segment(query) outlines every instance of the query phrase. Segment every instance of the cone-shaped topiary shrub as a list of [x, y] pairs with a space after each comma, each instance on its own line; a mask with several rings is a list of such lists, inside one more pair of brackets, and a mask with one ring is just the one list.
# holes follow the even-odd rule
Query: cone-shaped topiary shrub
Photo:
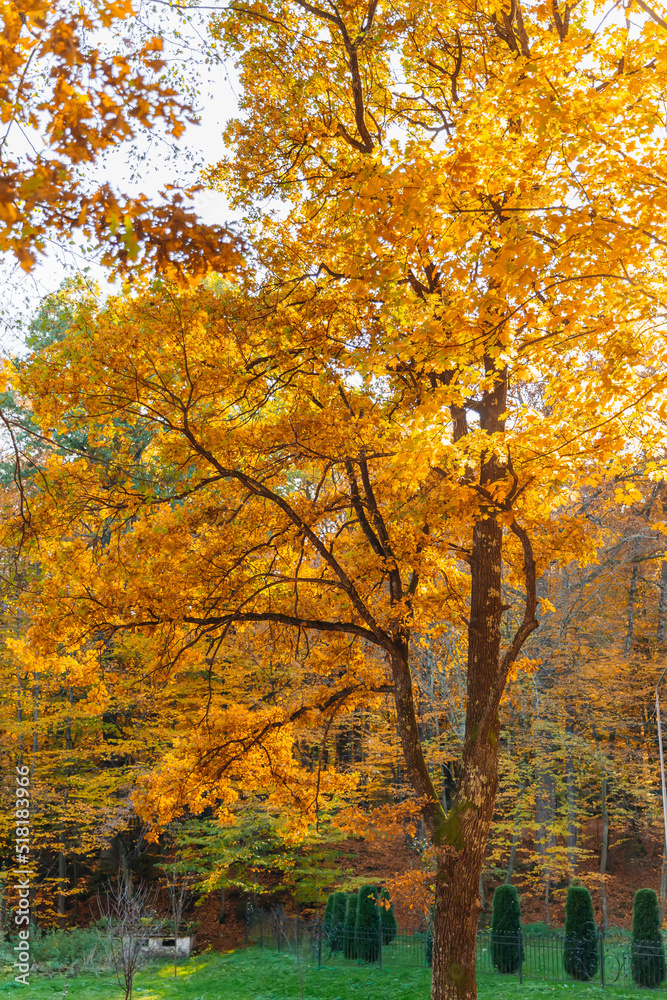
[[339, 891], [333, 894], [333, 901], [331, 927], [329, 939], [331, 949], [338, 951], [343, 948], [343, 930], [345, 921], [348, 893]]
[[397, 932], [397, 925], [393, 909], [393, 905], [390, 901], [390, 896], [388, 890], [383, 889], [380, 894], [380, 916], [382, 928], [382, 941], [384, 945], [390, 944], [396, 936]]
[[347, 895], [345, 916], [343, 926], [343, 940], [342, 944], [344, 957], [349, 959], [356, 958], [355, 936], [355, 932], [358, 897], [354, 892]]
[[330, 941], [332, 936], [333, 924], [334, 893], [332, 893], [328, 896], [322, 923], [322, 929], [323, 937], [328, 941]]
[[565, 936], [563, 958], [565, 972], [576, 980], [585, 981], [591, 979], [596, 973], [598, 965], [597, 929], [595, 925], [592, 902], [590, 892], [585, 886], [571, 885], [568, 889], [565, 908]]
[[660, 916], [658, 898], [655, 891], [651, 889], [639, 889], [634, 896], [631, 956], [631, 969], [633, 981], [640, 987], [656, 988], [664, 981], [666, 972], [664, 947], [660, 929]]
[[491, 957], [494, 966], [502, 973], [514, 973], [518, 968], [523, 954], [520, 933], [520, 910], [517, 890], [513, 885], [500, 885], [494, 892], [492, 909], [491, 948]]
[[379, 952], [379, 935], [381, 931], [380, 914], [378, 902], [379, 895], [377, 886], [368, 884], [360, 887], [358, 901], [355, 931], [355, 941], [356, 957], [360, 958], [367, 962], [377, 961]]

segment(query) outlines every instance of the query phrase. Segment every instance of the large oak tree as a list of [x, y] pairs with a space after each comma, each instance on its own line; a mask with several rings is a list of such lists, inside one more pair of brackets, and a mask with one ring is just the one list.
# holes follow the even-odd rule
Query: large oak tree
[[[47, 491], [34, 498], [31, 518], [46, 570], [32, 607], [35, 642], [124, 636], [156, 670], [175, 669], [204, 642], [212, 673], [230, 639], [263, 643], [267, 662], [304, 663], [303, 684], [282, 703], [262, 707], [260, 723], [222, 699], [152, 779], [155, 810], [173, 808], [178, 784], [199, 774], [198, 795], [232, 796], [245, 758], [279, 796], [291, 785], [288, 733], [303, 718], [332, 715], [346, 699], [392, 689], [407, 771], [437, 856], [433, 1000], [474, 998], [479, 875], [497, 787], [500, 701], [511, 665], [538, 622], [536, 577], [545, 562], [573, 557], [586, 547], [586, 508], [575, 500], [604, 479], [618, 479], [618, 504], [626, 499], [621, 477], [637, 454], [661, 455], [666, 370], [663, 329], [665, 218], [665, 19], [642, 2], [642, 22], [632, 30], [610, 18], [597, 32], [569, 6], [364, 4], [276, 2], [221, 7], [211, 31], [237, 57], [244, 88], [241, 117], [228, 131], [231, 158], [208, 172], [248, 212], [256, 269], [233, 290], [202, 285], [181, 294], [160, 286], [101, 310], [85, 305], [66, 338], [20, 370], [15, 380], [47, 436], [65, 420], [78, 419], [114, 451], [113, 472], [82, 455], [50, 460]], [[410, 648], [426, 628], [467, 631], [466, 728], [456, 796], [446, 815], [427, 768], [416, 722]], [[507, 582], [524, 590], [521, 608], [505, 599]], [[136, 425], [150, 433], [147, 446], [133, 449]], [[275, 214], [260, 210], [268, 198], [282, 209]], [[306, 783], [300, 805], [312, 809]]]

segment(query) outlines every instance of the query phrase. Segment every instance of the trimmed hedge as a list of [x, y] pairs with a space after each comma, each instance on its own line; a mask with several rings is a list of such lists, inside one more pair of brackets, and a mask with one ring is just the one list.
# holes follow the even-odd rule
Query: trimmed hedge
[[[389, 893], [387, 889], [383, 889], [380, 894], [380, 902], [386, 904], [381, 906], [380, 911], [380, 916], [382, 928], [382, 941], [383, 945], [388, 945], [393, 941], [397, 933], [397, 925], [395, 916]], [[387, 901], [390, 904], [386, 906]]]
[[563, 959], [565, 972], [573, 978], [580, 981], [587, 981], [596, 974], [598, 967], [598, 957], [597, 934], [590, 891], [584, 886], [572, 884], [568, 889], [565, 907], [565, 937]]
[[346, 908], [343, 929], [343, 953], [345, 958], [352, 959], [356, 957], [355, 930], [358, 900], [358, 896], [354, 892], [347, 895], [346, 904]]
[[332, 950], [340, 951], [343, 947], [343, 931], [345, 920], [348, 893], [341, 891], [333, 893], [332, 925], [330, 935], [330, 943]]
[[334, 897], [335, 893], [332, 893], [328, 896], [322, 923], [322, 930], [325, 937], [330, 940], [332, 936], [333, 926], [333, 917]]
[[520, 910], [518, 894], [515, 886], [507, 884], [500, 886], [494, 891], [492, 909], [491, 945], [491, 957], [494, 966], [502, 973], [512, 973], [517, 970], [523, 957], [523, 947], [520, 934]]
[[660, 913], [657, 893], [651, 889], [640, 889], [635, 893], [633, 911], [631, 958], [631, 972], [634, 983], [639, 986], [653, 988], [658, 987], [665, 979], [665, 956], [663, 940], [660, 931]]
[[379, 952], [379, 936], [382, 932], [381, 919], [378, 903], [379, 899], [379, 894], [377, 885], [366, 884], [360, 887], [358, 898], [355, 929], [355, 943], [356, 957], [360, 958], [367, 962], [377, 961]]

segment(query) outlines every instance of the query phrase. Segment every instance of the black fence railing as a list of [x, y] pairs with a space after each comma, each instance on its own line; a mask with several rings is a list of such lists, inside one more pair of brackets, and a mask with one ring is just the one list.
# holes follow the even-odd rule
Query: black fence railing
[[[614, 926], [605, 929], [592, 925], [576, 939], [568, 939], [562, 931], [532, 933], [528, 930], [520, 930], [517, 935], [493, 935], [489, 929], [478, 932], [477, 951], [477, 972], [479, 976], [497, 976], [508, 979], [573, 983], [578, 981], [601, 987], [617, 986], [667, 991], [667, 974], [664, 945], [633, 944], [629, 932]], [[245, 943], [291, 954], [297, 959], [320, 966], [352, 967], [362, 963], [375, 962], [380, 967], [399, 967], [428, 968], [430, 964], [431, 940], [428, 932], [398, 932], [388, 941], [381, 928], [366, 934], [346, 934], [344, 929], [327, 926], [319, 914], [304, 918], [287, 914], [281, 906], [270, 911], [248, 908], [246, 915]]]

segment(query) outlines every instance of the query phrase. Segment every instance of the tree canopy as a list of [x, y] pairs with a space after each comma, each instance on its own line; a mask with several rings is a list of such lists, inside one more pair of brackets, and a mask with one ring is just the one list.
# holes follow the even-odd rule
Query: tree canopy
[[132, 197], [108, 183], [96, 183], [89, 168], [100, 162], [106, 152], [136, 137], [141, 129], [163, 128], [168, 136], [179, 138], [192, 114], [189, 105], [162, 74], [164, 39], [157, 34], [134, 45], [123, 33], [123, 27], [137, 15], [133, 0], [87, 0], [82, 4], [63, 0], [14, 0], [0, 4], [3, 38], [0, 66], [0, 101], [4, 134], [0, 154], [0, 251], [13, 256], [29, 271], [52, 239], [66, 239], [76, 232], [101, 249], [101, 262], [123, 273], [141, 267], [177, 275], [228, 269], [238, 258], [238, 241], [230, 231], [198, 220], [187, 192], [175, 185], [154, 205], [144, 194]]

